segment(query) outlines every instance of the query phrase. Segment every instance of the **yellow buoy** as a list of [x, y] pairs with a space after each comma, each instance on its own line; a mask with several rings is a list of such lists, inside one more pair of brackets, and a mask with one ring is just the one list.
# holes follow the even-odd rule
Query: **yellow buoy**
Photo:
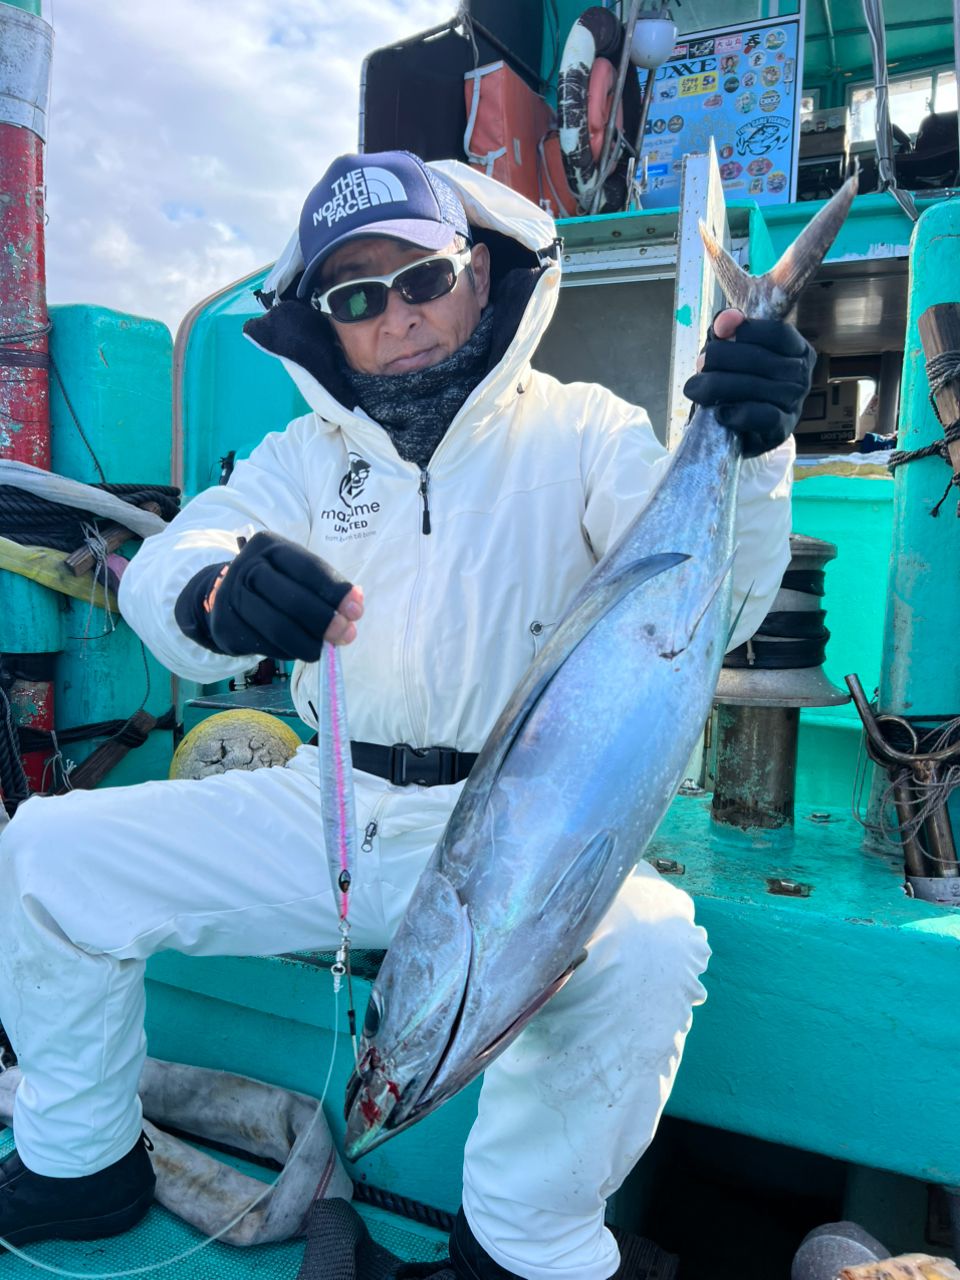
[[214, 714], [197, 724], [183, 739], [174, 753], [169, 773], [170, 779], [199, 779], [233, 769], [250, 770], [284, 764], [292, 757], [301, 744], [301, 740], [291, 726], [275, 716], [257, 710], [237, 709]]

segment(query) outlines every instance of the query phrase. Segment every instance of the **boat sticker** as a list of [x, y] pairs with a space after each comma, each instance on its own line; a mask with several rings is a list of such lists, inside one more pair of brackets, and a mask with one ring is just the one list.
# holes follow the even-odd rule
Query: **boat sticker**
[[[762, 205], [789, 201], [795, 183], [799, 125], [796, 119], [800, 87], [799, 63], [801, 15], [797, 13], [690, 33], [674, 47], [671, 57], [655, 71], [653, 104], [643, 140], [643, 157], [648, 167], [648, 185], [644, 205], [652, 209], [678, 205], [681, 185], [676, 173], [649, 175], [651, 152], [659, 149], [661, 159], [676, 161], [681, 155], [703, 153], [714, 143], [721, 164], [739, 163], [742, 172], [722, 178], [725, 190], [735, 181], [742, 196], [753, 182], [752, 196]], [[771, 189], [767, 180], [773, 171], [788, 174], [786, 187]], [[747, 172], [750, 161], [768, 156], [770, 167]], [[642, 68], [635, 73], [643, 90], [648, 75]]]

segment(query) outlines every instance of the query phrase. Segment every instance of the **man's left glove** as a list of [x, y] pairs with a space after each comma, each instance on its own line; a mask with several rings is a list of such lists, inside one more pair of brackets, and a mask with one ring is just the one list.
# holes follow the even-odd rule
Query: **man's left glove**
[[684, 394], [697, 405], [715, 407], [717, 420], [742, 437], [744, 458], [755, 457], [779, 446], [794, 431], [810, 387], [816, 352], [793, 325], [783, 321], [745, 319], [730, 339], [717, 339], [711, 326], [704, 349], [702, 371], [689, 378], [684, 387]]
[[284, 660], [318, 661], [326, 632], [353, 585], [309, 549], [269, 531], [256, 533], [230, 562], [205, 566], [187, 584], [176, 601], [175, 616], [179, 627], [190, 639], [215, 652], [230, 656], [259, 655]]

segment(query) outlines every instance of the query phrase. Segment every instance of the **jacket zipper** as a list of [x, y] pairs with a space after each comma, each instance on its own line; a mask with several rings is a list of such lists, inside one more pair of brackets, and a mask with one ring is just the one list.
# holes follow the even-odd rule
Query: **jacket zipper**
[[421, 498], [423, 504], [422, 527], [422, 533], [428, 536], [431, 532], [431, 526], [428, 495], [430, 477], [429, 472], [425, 467], [420, 472], [420, 481], [418, 492]]

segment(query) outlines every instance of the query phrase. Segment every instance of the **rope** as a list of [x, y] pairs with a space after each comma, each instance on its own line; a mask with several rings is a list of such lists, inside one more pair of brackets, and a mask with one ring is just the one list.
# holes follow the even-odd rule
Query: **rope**
[[455, 1219], [455, 1215], [424, 1203], [386, 1190], [362, 1181], [357, 1181], [354, 1190], [354, 1200], [389, 1212], [448, 1233], [452, 1231]]
[[[887, 465], [891, 471], [904, 464], [927, 457], [940, 456], [948, 465], [953, 466], [948, 447], [952, 443], [960, 442], [960, 420], [947, 424], [943, 423], [936, 397], [949, 383], [960, 378], [960, 351], [953, 350], [940, 353], [927, 361], [927, 375], [930, 388], [929, 399], [932, 409], [944, 431], [944, 439], [911, 451], [897, 450], [892, 453]], [[960, 473], [955, 473], [948, 483], [942, 496], [929, 513], [936, 518], [952, 487], [960, 487]], [[958, 501], [957, 516], [960, 517], [960, 501]]]
[[0, 790], [6, 812], [12, 817], [18, 806], [30, 796], [30, 788], [20, 757], [17, 730], [6, 691], [0, 683]]
[[[67, 552], [73, 551], [86, 544], [86, 530], [91, 527], [99, 533], [98, 522], [107, 519], [88, 510], [67, 506], [11, 485], [0, 484], [0, 535], [21, 545], [46, 547]], [[172, 486], [150, 485], [139, 483], [113, 484], [102, 483], [92, 487], [119, 498], [133, 506], [141, 508], [148, 502], [157, 503], [163, 519], [169, 521], [179, 510], [180, 491]]]
[[[801, 669], [821, 666], [825, 659], [825, 648], [831, 634], [824, 624], [825, 610], [780, 609], [769, 612], [752, 637], [723, 656], [724, 669]], [[824, 571], [787, 569], [781, 580], [780, 589], [821, 598], [824, 594]]]
[[[132, 717], [89, 723], [70, 728], [57, 730], [55, 735], [49, 731], [21, 725], [18, 730], [20, 750], [25, 753], [44, 750], [54, 745], [54, 737], [61, 746], [69, 745], [102, 737], [115, 738], [126, 746], [137, 747], [146, 741], [148, 736], [131, 724]], [[156, 720], [155, 730], [171, 730], [175, 724], [174, 708], [170, 708]]]
[[33, 368], [40, 369], [45, 369], [49, 367], [51, 362], [48, 353], [42, 352], [30, 352], [13, 350], [5, 351], [0, 347], [0, 366]]

